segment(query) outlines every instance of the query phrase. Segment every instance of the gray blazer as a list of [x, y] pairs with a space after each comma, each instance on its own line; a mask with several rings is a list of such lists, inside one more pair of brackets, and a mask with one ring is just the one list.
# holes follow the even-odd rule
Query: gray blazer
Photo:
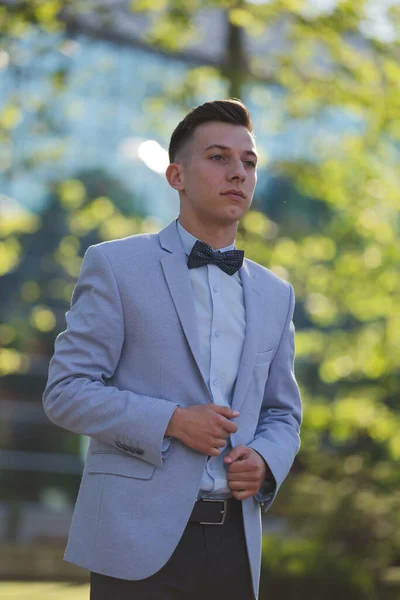
[[[194, 301], [185, 255], [174, 221], [158, 234], [137, 235], [92, 246], [86, 252], [69, 311], [66, 315], [67, 329], [56, 338], [54, 355], [50, 362], [48, 382], [43, 397], [45, 412], [53, 422], [71, 431], [91, 438], [84, 472], [72, 522], [65, 559], [92, 571], [119, 578], [135, 580], [151, 576], [166, 563], [180, 540], [197, 496], [206, 457], [173, 439], [167, 456], [162, 455], [162, 444], [166, 427], [175, 408], [211, 402], [211, 395], [200, 367]], [[292, 322], [294, 299], [291, 286], [258, 264], [246, 259], [240, 271], [244, 291], [246, 318], [246, 335], [233, 400], [233, 408], [239, 410], [238, 431], [231, 436], [232, 446], [243, 444], [252, 447], [265, 458], [277, 482], [276, 491], [267, 498], [263, 508], [268, 509], [287, 474], [299, 448], [300, 398], [293, 371], [294, 333]], [[261, 508], [253, 497], [243, 501], [244, 523], [255, 596], [258, 592], [261, 554]]]

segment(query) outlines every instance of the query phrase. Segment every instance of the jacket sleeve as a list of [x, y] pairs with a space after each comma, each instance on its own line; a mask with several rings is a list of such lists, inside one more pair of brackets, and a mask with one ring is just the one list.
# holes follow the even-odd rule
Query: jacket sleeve
[[294, 336], [294, 326], [292, 320], [294, 308], [294, 294], [291, 286], [286, 320], [278, 347], [271, 364], [268, 378], [266, 383], [262, 405], [254, 439], [249, 445], [263, 457], [272, 472], [276, 485], [265, 485], [255, 497], [257, 501], [265, 503], [263, 508], [267, 510], [272, 503], [280, 486], [288, 474], [300, 446], [299, 432], [302, 414], [300, 394], [294, 373], [294, 355], [295, 351]]
[[118, 448], [125, 453], [161, 467], [166, 446], [164, 439], [165, 430], [177, 404], [164, 399], [137, 394], [131, 391], [119, 389], [107, 384], [117, 368], [124, 341], [124, 318], [118, 287], [108, 260], [99, 247], [93, 246], [87, 250], [82, 265], [81, 272], [72, 296], [70, 309], [66, 314], [67, 329], [56, 338], [54, 354], [50, 362], [47, 386], [43, 395], [43, 403], [46, 414], [54, 423], [75, 433], [89, 436]]

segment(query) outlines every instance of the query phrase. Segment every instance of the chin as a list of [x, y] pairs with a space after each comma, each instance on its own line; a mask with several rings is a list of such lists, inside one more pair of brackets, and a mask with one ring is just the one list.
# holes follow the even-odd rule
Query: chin
[[236, 223], [242, 218], [244, 214], [243, 211], [235, 211], [235, 214], [226, 215], [219, 215], [215, 217], [214, 216], [214, 220], [219, 222], [220, 225], [225, 226], [230, 226]]
[[248, 210], [247, 206], [245, 209], [236, 205], [237, 206], [231, 206], [219, 207], [219, 209], [214, 212], [206, 214], [206, 220], [223, 227], [231, 226], [237, 223], [244, 215]]
[[230, 208], [225, 215], [225, 216], [228, 221], [235, 222], [239, 221], [244, 215], [247, 211], [247, 209], [243, 209], [243, 207], [236, 206]]

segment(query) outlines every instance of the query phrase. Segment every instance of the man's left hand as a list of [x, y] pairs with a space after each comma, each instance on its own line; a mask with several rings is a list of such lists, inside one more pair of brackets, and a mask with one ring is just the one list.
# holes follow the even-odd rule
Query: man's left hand
[[254, 450], [244, 445], [240, 445], [232, 449], [224, 459], [225, 463], [230, 465], [228, 472], [228, 484], [232, 492], [232, 496], [238, 500], [243, 500], [257, 494], [266, 478], [271, 472], [267, 464], [261, 456]]

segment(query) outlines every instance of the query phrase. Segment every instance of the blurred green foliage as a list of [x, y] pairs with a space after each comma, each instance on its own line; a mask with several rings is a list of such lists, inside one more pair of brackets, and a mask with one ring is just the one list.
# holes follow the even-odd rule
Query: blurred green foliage
[[[123, 209], [116, 204], [116, 198], [123, 199], [128, 193], [116, 182], [99, 171], [82, 173], [75, 179], [64, 180], [54, 185], [48, 200], [47, 206], [40, 218], [21, 209], [17, 212], [5, 213], [0, 229], [0, 243], [1, 255], [0, 266], [3, 270], [2, 289], [8, 291], [1, 305], [7, 321], [0, 324], [0, 376], [16, 373], [26, 373], [33, 368], [29, 357], [29, 353], [47, 356], [51, 354], [55, 334], [62, 329], [65, 323], [64, 314], [69, 304], [75, 282], [79, 274], [83, 254], [90, 244], [138, 233], [159, 230], [160, 225], [154, 218], [137, 215], [126, 215]], [[104, 190], [108, 189], [114, 200], [96, 194], [100, 180]]]
[[[308, 598], [394, 598], [398, 592], [400, 553], [400, 472], [397, 465], [400, 457], [400, 247], [399, 243], [400, 183], [399, 154], [400, 130], [400, 52], [398, 38], [386, 39], [364, 33], [372, 19], [366, 0], [340, 0], [329, 12], [312, 9], [312, 2], [283, 0], [255, 3], [222, 1], [136, 0], [126, 9], [149, 17], [145, 38], [150, 47], [178, 56], [193, 39], [202, 40], [196, 19], [200, 9], [226, 11], [226, 52], [220, 63], [194, 66], [179, 83], [166, 81], [163, 96], [151, 98], [145, 106], [158, 120], [169, 105], [190, 108], [201, 94], [222, 81], [231, 95], [249, 97], [267, 113], [274, 107], [270, 89], [280, 90], [283, 119], [275, 128], [282, 131], [289, 123], [307, 121], [312, 124], [307, 157], [268, 164], [271, 173], [286, 180], [308, 204], [306, 216], [271, 220], [259, 205], [245, 217], [239, 229], [238, 246], [246, 248], [246, 255], [293, 282], [297, 298], [297, 373], [303, 396], [305, 413], [301, 453], [272, 513], [287, 520], [283, 535], [265, 537], [265, 598], [269, 588], [288, 599], [302, 591]], [[87, 242], [127, 235], [152, 228], [153, 224], [128, 216], [116, 207], [111, 196], [88, 197], [85, 185], [79, 178], [59, 183], [54, 206], [63, 217], [63, 228], [56, 245], [44, 258], [53, 279], [46, 291], [66, 304]], [[32, 26], [52, 33], [65, 27], [61, 2], [38, 0], [0, 6], [0, 21], [5, 51], [12, 38], [25, 36]], [[14, 273], [24, 261], [24, 243], [43, 227], [38, 218], [23, 212], [0, 221], [0, 274]], [[23, 282], [21, 290], [31, 330], [52, 335], [60, 324], [44, 297], [44, 287], [36, 280]], [[27, 335], [20, 316], [0, 326], [0, 373], [28, 369], [21, 342]], [[0, 110], [0, 134], [5, 141], [22, 116], [17, 98]], [[268, 55], [247, 52], [248, 37], [269, 39], [279, 30], [285, 42], [274, 47]], [[77, 15], [96, 10], [96, 2], [69, 2], [67, 8]], [[358, 125], [329, 130], [324, 125], [333, 114]], [[399, 31], [399, 7], [393, 4], [386, 9], [394, 30]], [[282, 212], [285, 198], [280, 196], [274, 203]], [[54, 94], [61, 86], [53, 77]]]

